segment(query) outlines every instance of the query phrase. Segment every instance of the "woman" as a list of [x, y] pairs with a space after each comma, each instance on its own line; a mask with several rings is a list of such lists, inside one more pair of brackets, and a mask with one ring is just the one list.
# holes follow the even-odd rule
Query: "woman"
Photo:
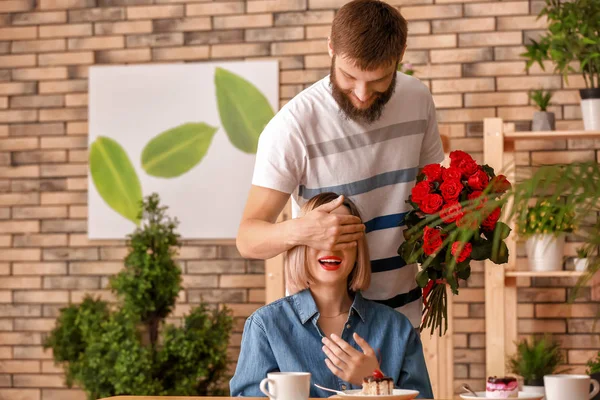
[[[262, 397], [258, 386], [268, 372], [310, 372], [312, 382], [337, 390], [361, 389], [363, 377], [371, 375], [376, 368], [394, 379], [397, 388], [419, 390], [420, 397], [433, 398], [432, 392], [419, 336], [406, 317], [389, 307], [364, 299], [359, 292], [368, 287], [370, 279], [370, 265], [365, 236], [350, 248], [338, 251], [321, 251], [299, 245], [288, 252], [287, 282], [292, 295], [276, 301], [259, 309], [249, 317], [245, 324], [239, 358], [235, 374], [230, 383], [231, 396]], [[302, 209], [303, 215], [339, 197], [335, 193], [322, 193], [309, 200]], [[330, 214], [360, 216], [356, 206], [346, 198], [342, 205]], [[329, 397], [331, 393], [323, 391], [311, 385], [310, 397]]]

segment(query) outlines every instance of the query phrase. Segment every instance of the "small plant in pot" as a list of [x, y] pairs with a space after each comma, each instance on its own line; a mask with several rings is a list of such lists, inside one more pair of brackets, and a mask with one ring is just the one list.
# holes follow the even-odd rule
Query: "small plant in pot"
[[582, 246], [583, 247], [578, 247], [576, 250], [577, 257], [574, 261], [575, 272], [576, 271], [578, 271], [583, 272], [587, 270], [590, 259], [589, 256], [590, 256], [590, 252], [589, 251], [586, 247]]
[[541, 89], [529, 92], [530, 99], [538, 106], [539, 110], [534, 113], [532, 123], [532, 131], [550, 131], [555, 130], [555, 113], [547, 111], [552, 96], [552, 92]]
[[527, 51], [521, 55], [527, 58], [527, 70], [534, 63], [538, 63], [544, 69], [543, 61], [549, 60], [554, 64], [556, 73], [562, 74], [568, 83], [568, 74], [578, 74], [583, 77], [586, 89], [580, 89], [581, 106], [585, 130], [600, 130], [600, 0], [574, 0], [570, 1], [552, 0], [545, 0], [546, 4], [538, 16], [548, 19], [548, 32], [538, 40], [526, 46]]
[[549, 336], [534, 337], [529, 340], [525, 339], [517, 343], [517, 352], [508, 361], [508, 372], [521, 376], [524, 382], [523, 391], [533, 393], [544, 394], [544, 375], [564, 373], [569, 371], [566, 369], [559, 369], [561, 365], [565, 364], [566, 360], [558, 342], [554, 340]]
[[[591, 375], [589, 376], [593, 379], [600, 380], [600, 350], [595, 357], [595, 358], [588, 360], [587, 365], [586, 374]], [[591, 399], [593, 400], [600, 400], [600, 394], [598, 394]]]
[[536, 271], [553, 271], [562, 270], [565, 238], [565, 234], [573, 232], [575, 214], [573, 208], [566, 205], [554, 204], [544, 200], [539, 200], [536, 205], [527, 209], [528, 210], [520, 215], [517, 223], [519, 236], [527, 239], [526, 246], [530, 269]]

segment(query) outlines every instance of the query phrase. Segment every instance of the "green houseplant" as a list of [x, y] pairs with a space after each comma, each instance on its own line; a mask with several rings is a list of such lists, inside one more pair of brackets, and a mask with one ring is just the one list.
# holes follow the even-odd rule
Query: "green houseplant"
[[532, 40], [531, 44], [526, 46], [527, 51], [521, 55], [527, 58], [527, 70], [536, 62], [544, 69], [543, 61], [549, 60], [555, 65], [555, 72], [562, 74], [567, 79], [568, 74], [577, 74], [582, 75], [586, 88], [580, 90], [581, 105], [585, 128], [589, 130], [595, 130], [600, 129], [600, 3], [596, 0], [545, 0], [546, 4], [538, 16], [548, 19], [548, 32], [537, 41]]
[[576, 252], [577, 256], [574, 261], [574, 266], [576, 271], [578, 271], [582, 272], [587, 270], [588, 264], [590, 260], [591, 252], [585, 246], [581, 246], [576, 249]]
[[518, 221], [517, 230], [520, 236], [526, 238], [526, 247], [530, 268], [535, 271], [550, 271], [561, 270], [564, 251], [565, 235], [567, 233], [573, 232], [574, 226], [574, 211], [569, 209], [564, 209], [554, 205], [545, 199], [537, 202], [535, 206], [529, 207], [527, 213], [522, 215]]
[[527, 392], [544, 393], [543, 389], [544, 383], [543, 379], [544, 375], [567, 372], [564, 370], [559, 370], [559, 367], [564, 364], [566, 360], [561, 349], [560, 344], [548, 336], [542, 337], [534, 337], [529, 340], [524, 339], [517, 344], [517, 352], [508, 361], [508, 371], [522, 377], [524, 381], [523, 391]]
[[127, 239], [130, 251], [125, 260], [125, 268], [111, 279], [111, 288], [119, 300], [115, 308], [101, 300], [87, 296], [81, 304], [70, 306], [61, 310], [57, 323], [45, 342], [45, 348], [52, 348], [55, 361], [63, 366], [68, 386], [76, 384], [84, 389], [89, 400], [118, 395], [162, 395], [201, 396], [223, 394], [227, 367], [227, 349], [232, 323], [229, 311], [225, 309], [211, 311], [204, 303], [184, 317], [180, 328], [165, 324], [164, 319], [171, 313], [181, 286], [181, 270], [173, 259], [176, 249], [180, 245], [179, 236], [175, 231], [178, 222], [165, 216], [166, 207], [159, 206], [159, 196], [154, 194], [143, 199], [140, 216], [141, 224]]
[[532, 123], [532, 131], [550, 131], [555, 129], [555, 116], [553, 112], [548, 112], [547, 110], [553, 94], [549, 91], [545, 91], [541, 89], [530, 91], [529, 95], [530, 99], [536, 104], [539, 110], [534, 113]]

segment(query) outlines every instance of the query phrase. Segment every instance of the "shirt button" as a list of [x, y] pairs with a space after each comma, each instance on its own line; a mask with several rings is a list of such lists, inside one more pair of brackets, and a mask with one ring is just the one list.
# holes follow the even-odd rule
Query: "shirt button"
[[350, 329], [348, 328], [351, 328], [351, 326], [352, 325], [348, 324], [347, 323], [346, 328]]
[[341, 384], [341, 389], [344, 390], [348, 389], [347, 388], [347, 387], [344, 383], [342, 386]]

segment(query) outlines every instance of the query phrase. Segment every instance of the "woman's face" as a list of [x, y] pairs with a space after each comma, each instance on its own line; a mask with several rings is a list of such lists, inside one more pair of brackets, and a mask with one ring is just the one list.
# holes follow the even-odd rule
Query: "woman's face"
[[[346, 284], [348, 278], [354, 267], [357, 256], [357, 245], [352, 248], [338, 251], [321, 251], [307, 246], [307, 262], [310, 274], [314, 279], [316, 284], [337, 284], [341, 283]], [[346, 206], [342, 206], [331, 212], [336, 214], [351, 215], [349, 210]]]

